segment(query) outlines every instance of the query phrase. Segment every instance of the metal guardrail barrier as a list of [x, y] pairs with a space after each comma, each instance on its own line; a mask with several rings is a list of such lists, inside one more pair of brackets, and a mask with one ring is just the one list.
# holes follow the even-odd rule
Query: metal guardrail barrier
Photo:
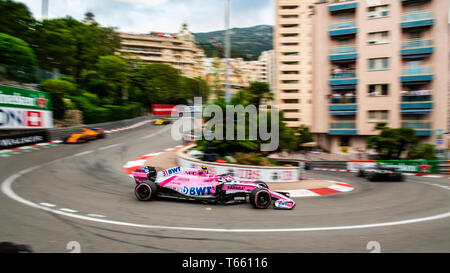
[[[338, 169], [348, 169], [347, 162], [349, 161], [313, 161], [293, 159], [277, 159], [277, 161], [283, 164], [290, 164], [296, 166], [294, 162], [301, 162], [305, 165], [305, 169], [317, 168]], [[438, 164], [436, 164], [437, 170], [438, 171], [433, 173], [447, 174], [450, 174], [450, 160], [443, 160], [438, 162]], [[429, 172], [432, 173], [434, 172]]]
[[448, 174], [450, 174], [450, 160], [443, 160], [445, 161], [440, 161], [438, 165], [439, 173]]

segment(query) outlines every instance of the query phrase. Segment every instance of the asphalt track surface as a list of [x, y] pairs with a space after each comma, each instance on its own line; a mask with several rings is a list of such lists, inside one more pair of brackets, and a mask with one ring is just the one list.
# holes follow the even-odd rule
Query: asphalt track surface
[[206, 253], [237, 252], [241, 253], [288, 252], [298, 253], [311, 252], [370, 252], [372, 243], [380, 246], [380, 252], [450, 252], [450, 179], [445, 179], [408, 176], [406, 182], [368, 182], [352, 173], [336, 173], [320, 171], [307, 171], [307, 177], [345, 182], [354, 186], [355, 190], [330, 196], [298, 198], [296, 207], [290, 211], [272, 209], [256, 210], [249, 204], [221, 206], [198, 203], [159, 200], [140, 202], [134, 197], [134, 183], [123, 170], [123, 165], [128, 161], [143, 155], [162, 151], [180, 144], [171, 138], [169, 126], [160, 127], [148, 124], [135, 129], [114, 133], [103, 139], [80, 145], [64, 145], [0, 158], [0, 181], [3, 190], [0, 196], [0, 242], [4, 241], [30, 245], [35, 252], [47, 252], [68, 253], [72, 241], [79, 242], [81, 252], [108, 252]]

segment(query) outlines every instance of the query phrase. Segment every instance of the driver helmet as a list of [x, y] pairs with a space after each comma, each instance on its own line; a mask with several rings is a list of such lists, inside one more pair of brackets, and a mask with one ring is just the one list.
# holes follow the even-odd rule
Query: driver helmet
[[201, 170], [203, 170], [198, 173], [203, 174], [205, 175], [208, 174], [207, 166], [203, 166], [202, 165]]

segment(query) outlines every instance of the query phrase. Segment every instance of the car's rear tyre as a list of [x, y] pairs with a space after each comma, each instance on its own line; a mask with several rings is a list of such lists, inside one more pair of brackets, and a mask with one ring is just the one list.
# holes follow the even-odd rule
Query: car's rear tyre
[[255, 188], [250, 194], [249, 199], [251, 204], [256, 208], [260, 209], [264, 209], [268, 208], [271, 204], [272, 200], [270, 192], [266, 188], [262, 187], [263, 188]]
[[151, 181], [146, 181], [136, 185], [135, 190], [135, 195], [138, 200], [143, 201], [147, 201], [151, 200], [156, 196], [157, 192], [157, 187], [155, 183]]

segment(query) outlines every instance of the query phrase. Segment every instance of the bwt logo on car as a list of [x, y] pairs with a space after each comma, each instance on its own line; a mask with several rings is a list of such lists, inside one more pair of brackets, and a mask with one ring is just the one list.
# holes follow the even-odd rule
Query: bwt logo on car
[[205, 195], [210, 195], [211, 193], [211, 186], [199, 187], [193, 187], [189, 188], [186, 186], [183, 187], [183, 192], [184, 194], [193, 196], [198, 195], [198, 196]]
[[164, 176], [165, 176], [177, 173], [181, 170], [181, 167], [175, 167], [175, 168], [164, 170], [162, 171]]

